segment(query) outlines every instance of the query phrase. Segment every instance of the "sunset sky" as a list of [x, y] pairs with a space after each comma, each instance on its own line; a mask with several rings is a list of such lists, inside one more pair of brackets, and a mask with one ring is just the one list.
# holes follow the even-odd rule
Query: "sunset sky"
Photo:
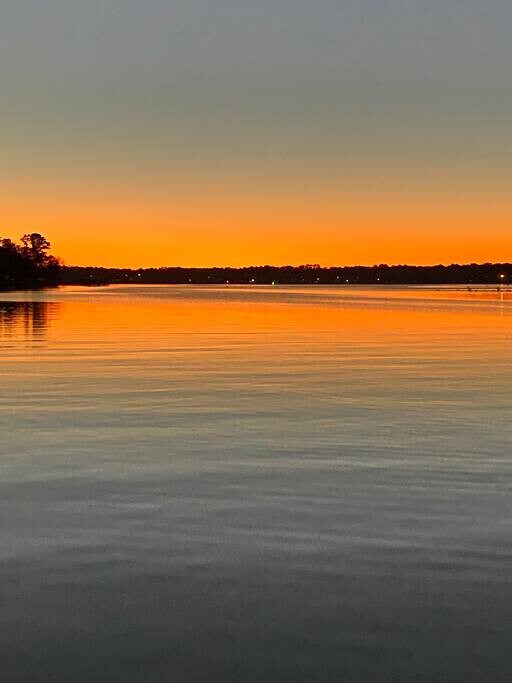
[[3, 0], [0, 9], [0, 145], [0, 235], [17, 236], [37, 229], [52, 241], [54, 252], [70, 264], [115, 266], [293, 264], [437, 263], [512, 260], [512, 205], [509, 186], [512, 169], [512, 2], [506, 0], [146, 0]]

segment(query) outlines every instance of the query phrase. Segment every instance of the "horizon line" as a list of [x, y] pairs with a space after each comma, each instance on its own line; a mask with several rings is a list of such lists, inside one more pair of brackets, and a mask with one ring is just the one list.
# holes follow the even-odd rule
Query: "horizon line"
[[370, 265], [366, 264], [338, 265], [304, 264], [295, 265], [289, 264], [275, 265], [277, 264], [255, 264], [239, 266], [227, 265], [192, 266], [180, 265], [148, 266], [141, 266], [137, 267], [129, 266], [81, 265], [73, 265], [62, 263], [62, 268], [98, 268], [114, 270], [126, 270], [135, 271], [172, 269], [197, 270], [229, 269], [236, 270], [264, 268], [288, 268], [310, 270], [330, 270], [352, 268], [397, 268], [402, 267], [413, 268], [466, 267], [501, 266], [508, 266], [512, 267], [512, 261], [487, 261], [483, 262], [478, 262], [460, 263], [456, 262], [444, 263], [419, 264], [407, 263], [383, 263]]

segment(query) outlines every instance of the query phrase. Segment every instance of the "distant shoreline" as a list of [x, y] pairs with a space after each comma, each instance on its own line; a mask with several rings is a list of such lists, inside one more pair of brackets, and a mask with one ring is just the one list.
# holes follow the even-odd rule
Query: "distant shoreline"
[[94, 267], [60, 266], [53, 280], [46, 281], [42, 278], [32, 279], [9, 279], [0, 273], [0, 292], [35, 290], [59, 285], [102, 286], [119, 284], [154, 285], [280, 285], [395, 286], [405, 285], [416, 286], [454, 286], [470, 290], [484, 286], [506, 291], [512, 286], [512, 263], [489, 263], [485, 264], [418, 266], [401, 265], [353, 266], [324, 268], [316, 265], [296, 266], [259, 266], [239, 268], [189, 268], [177, 267], [134, 269]]
[[512, 282], [512, 263], [484, 264], [417, 266], [402, 265], [354, 266], [324, 268], [316, 265], [298, 266], [261, 266], [238, 268], [188, 268], [178, 267], [134, 269], [64, 266], [61, 271], [61, 284], [66, 285], [153, 284], [205, 285], [242, 284], [249, 285], [453, 285], [468, 287], [486, 285], [502, 286]]

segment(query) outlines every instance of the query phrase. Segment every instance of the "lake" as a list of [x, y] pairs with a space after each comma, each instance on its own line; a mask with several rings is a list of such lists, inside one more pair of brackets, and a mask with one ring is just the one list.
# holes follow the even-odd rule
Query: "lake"
[[84, 682], [160, 683], [231, 682], [509, 682], [512, 668], [512, 293], [488, 289], [438, 288], [113, 286], [105, 288], [67, 288], [37, 292], [0, 293], [0, 596], [0, 660], [5, 683]]

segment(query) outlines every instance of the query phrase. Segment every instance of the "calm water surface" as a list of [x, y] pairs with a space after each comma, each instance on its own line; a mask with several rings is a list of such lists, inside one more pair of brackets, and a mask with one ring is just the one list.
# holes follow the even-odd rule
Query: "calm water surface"
[[0, 662], [5, 682], [164, 683], [227, 682], [477, 682], [510, 681], [512, 626], [512, 294], [416, 289], [131, 287], [0, 294]]

